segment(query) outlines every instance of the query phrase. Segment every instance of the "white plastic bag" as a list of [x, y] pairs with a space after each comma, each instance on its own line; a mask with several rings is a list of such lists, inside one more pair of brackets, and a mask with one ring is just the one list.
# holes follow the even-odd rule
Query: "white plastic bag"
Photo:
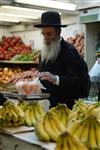
[[98, 59], [93, 66], [89, 73], [91, 82], [91, 86], [90, 93], [89, 95], [92, 96], [94, 96], [98, 94], [100, 90], [100, 59]]
[[100, 59], [98, 59], [93, 66], [89, 73], [90, 77], [91, 78], [96, 77], [100, 77]]

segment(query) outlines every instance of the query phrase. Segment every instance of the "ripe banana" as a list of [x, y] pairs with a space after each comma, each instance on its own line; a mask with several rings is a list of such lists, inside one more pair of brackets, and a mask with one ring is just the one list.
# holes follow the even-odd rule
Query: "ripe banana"
[[28, 108], [25, 112], [25, 121], [27, 126], [32, 126], [31, 115], [31, 110], [29, 109]]
[[45, 113], [43, 109], [40, 105], [39, 103], [35, 103], [37, 104], [35, 106], [40, 115], [40, 116], [44, 116]]
[[96, 128], [95, 123], [95, 119], [92, 123], [91, 121], [90, 128], [90, 129], [89, 133], [90, 131], [89, 136], [89, 142], [90, 148], [96, 148], [97, 147], [96, 138], [95, 126]]
[[76, 121], [75, 121], [69, 124], [69, 126], [67, 126], [67, 130], [72, 134], [76, 134], [74, 133], [77, 131], [81, 124], [81, 122], [82, 121], [78, 120]]
[[14, 108], [15, 112], [19, 115], [17, 116], [24, 117], [24, 115], [25, 115], [23, 111], [18, 105], [14, 105]]
[[62, 138], [63, 135], [60, 135], [58, 138], [58, 139], [55, 150], [67, 150], [66, 144], [64, 140], [64, 137]]
[[66, 130], [64, 125], [63, 124], [58, 118], [55, 113], [51, 112], [47, 112], [47, 116], [49, 113], [49, 115], [54, 121], [57, 127], [60, 132], [64, 132]]
[[87, 150], [86, 146], [83, 144], [76, 138], [67, 131], [66, 131], [60, 135], [57, 142], [56, 149], [57, 150]]
[[36, 121], [36, 119], [34, 115], [35, 111], [36, 110], [29, 110], [31, 111], [30, 114], [31, 121], [33, 126], [35, 125]]
[[40, 140], [48, 142], [49, 140], [50, 142], [50, 137], [48, 133], [46, 132], [45, 127], [46, 121], [45, 123], [44, 118], [40, 119], [36, 122], [35, 127], [35, 133]]
[[38, 110], [37, 107], [34, 106], [33, 108], [34, 114], [35, 119], [38, 120], [41, 116], [41, 115]]
[[84, 131], [85, 121], [82, 121], [79, 127], [76, 131], [75, 134], [72, 135], [76, 136], [79, 140], [80, 139]]
[[80, 140], [84, 143], [87, 143], [88, 141], [89, 134], [90, 130], [89, 132], [90, 128], [90, 122], [87, 120], [86, 119], [84, 129]]
[[71, 150], [77, 150], [77, 147], [76, 146], [72, 141], [70, 137], [66, 137], [64, 141], [66, 142], [66, 147], [70, 148], [68, 149]]
[[10, 112], [12, 115], [12, 120], [14, 123], [18, 122], [19, 118], [18, 114], [12, 109], [11, 108]]
[[49, 116], [47, 114], [44, 119], [45, 123], [45, 126], [44, 127], [46, 131], [50, 137], [51, 140], [53, 141], [57, 141], [58, 140], [58, 136], [59, 136], [53, 129], [51, 125]]
[[98, 147], [100, 148], [100, 122], [96, 121], [95, 127], [96, 125], [95, 129], [96, 139]]
[[55, 118], [51, 116], [50, 118], [49, 116], [49, 122], [51, 126], [55, 133], [59, 136], [61, 133], [61, 132], [58, 127], [58, 126], [55, 121]]
[[72, 150], [76, 148], [78, 150], [88, 150], [88, 148], [76, 138], [75, 137], [71, 138], [71, 139], [74, 146], [74, 148]]

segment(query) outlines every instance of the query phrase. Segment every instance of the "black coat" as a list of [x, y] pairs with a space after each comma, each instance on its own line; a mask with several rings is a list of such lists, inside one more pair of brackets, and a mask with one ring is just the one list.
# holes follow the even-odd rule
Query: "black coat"
[[61, 42], [61, 49], [59, 54], [55, 62], [53, 63], [49, 62], [49, 60], [46, 64], [45, 61], [40, 63], [40, 72], [44, 71], [48, 71], [53, 74], [59, 76], [60, 81], [58, 86], [47, 81], [41, 81], [42, 84], [47, 88], [46, 92], [48, 92], [52, 95], [50, 97], [51, 107], [56, 106], [58, 102], [62, 103], [66, 103], [70, 109], [74, 104], [75, 99], [77, 99], [83, 97], [87, 97], [89, 92], [90, 86], [90, 79], [89, 79], [87, 66], [85, 62], [82, 58], [78, 53], [76, 49], [70, 44], [64, 41], [64, 39], [62, 39]]

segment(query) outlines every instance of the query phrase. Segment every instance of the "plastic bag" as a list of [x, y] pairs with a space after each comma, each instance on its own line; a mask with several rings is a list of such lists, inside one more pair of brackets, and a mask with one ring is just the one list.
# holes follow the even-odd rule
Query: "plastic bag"
[[98, 94], [100, 90], [100, 59], [98, 59], [93, 66], [89, 73], [91, 82], [91, 86], [90, 93], [89, 95], [92, 96], [94, 96]]
[[41, 93], [41, 89], [45, 89], [45, 87], [43, 86], [38, 78], [36, 78], [32, 81], [28, 82], [22, 81], [18, 81], [16, 84], [16, 88], [19, 94], [40, 94]]

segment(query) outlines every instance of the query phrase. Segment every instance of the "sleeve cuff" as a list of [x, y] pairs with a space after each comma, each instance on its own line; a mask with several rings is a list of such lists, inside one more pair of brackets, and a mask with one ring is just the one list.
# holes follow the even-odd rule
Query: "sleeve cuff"
[[59, 86], [59, 77], [60, 76], [56, 75], [56, 79], [57, 79], [55, 84]]

